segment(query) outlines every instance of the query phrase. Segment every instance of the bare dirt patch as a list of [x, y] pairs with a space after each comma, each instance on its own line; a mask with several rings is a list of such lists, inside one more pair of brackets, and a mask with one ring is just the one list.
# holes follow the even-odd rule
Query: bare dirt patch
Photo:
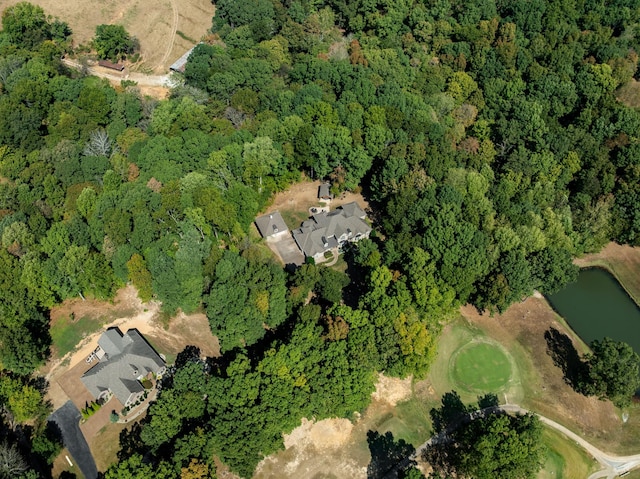
[[372, 402], [362, 415], [357, 414], [354, 421], [342, 418], [328, 419], [317, 421], [303, 419], [301, 425], [290, 433], [284, 436], [285, 450], [270, 456], [260, 463], [254, 475], [254, 479], [296, 479], [302, 477], [312, 479], [345, 479], [366, 478], [371, 456], [367, 442], [367, 431], [374, 430], [383, 434], [388, 431], [392, 432], [396, 438], [403, 427], [405, 417], [401, 420], [396, 413], [395, 406], [412, 395], [411, 378], [403, 380], [386, 377], [380, 373], [376, 389], [372, 396]]
[[[168, 66], [195, 44], [175, 33], [179, 30], [186, 37], [197, 41], [208, 32], [215, 9], [214, 5], [208, 0], [110, 0], [106, 2], [102, 0], [31, 0], [31, 2], [42, 7], [46, 13], [68, 23], [72, 29], [74, 45], [88, 44], [94, 35], [96, 26], [102, 24], [122, 24], [128, 32], [139, 40], [142, 60], [140, 66], [141, 70], [162, 73], [167, 72]], [[0, 11], [18, 2], [21, 0], [0, 0]]]
[[640, 108], [640, 83], [635, 79], [631, 79], [631, 81], [619, 88], [616, 92], [616, 98], [621, 102], [627, 106], [634, 108]]
[[385, 402], [392, 406], [396, 405], [401, 401], [406, 400], [412, 393], [412, 376], [402, 379], [389, 377], [379, 374], [376, 389], [372, 396], [373, 400]]
[[[310, 216], [309, 208], [321, 206], [321, 202], [318, 198], [318, 190], [322, 182], [318, 181], [303, 181], [293, 185], [285, 191], [276, 194], [271, 204], [262, 214], [267, 214], [276, 211], [280, 212], [290, 229], [294, 229], [299, 227], [301, 222]], [[341, 205], [355, 201], [365, 212], [369, 210], [369, 205], [366, 199], [360, 193], [345, 192], [340, 196], [331, 200], [330, 205], [331, 211]]]
[[[112, 303], [90, 300], [75, 299], [67, 301], [51, 310], [51, 325], [72, 316], [76, 318], [89, 317], [103, 325], [98, 331], [86, 337], [76, 346], [75, 350], [58, 359], [51, 360], [41, 369], [41, 373], [45, 374], [50, 384], [48, 398], [56, 409], [70, 398], [64, 389], [73, 390], [81, 385], [80, 391], [86, 390], [78, 378], [92, 365], [86, 364], [86, 359], [97, 346], [99, 338], [103, 331], [110, 327], [119, 327], [123, 332], [135, 328], [162, 354], [173, 357], [188, 345], [194, 345], [200, 348], [202, 354], [208, 356], [219, 356], [218, 340], [211, 333], [207, 318], [201, 313], [186, 315], [182, 313], [171, 319], [166, 328], [159, 320], [160, 305], [154, 302], [142, 303], [138, 298], [135, 288], [129, 286], [119, 290]], [[84, 401], [83, 397], [76, 398], [73, 402]]]

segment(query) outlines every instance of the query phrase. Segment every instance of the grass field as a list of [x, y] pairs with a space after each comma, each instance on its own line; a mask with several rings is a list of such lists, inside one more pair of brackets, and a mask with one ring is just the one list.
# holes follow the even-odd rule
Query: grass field
[[461, 387], [470, 391], [481, 392], [499, 392], [506, 384], [511, 376], [511, 367], [509, 359], [501, 348], [487, 342], [477, 342], [462, 347], [453, 358], [452, 373], [455, 382]]
[[545, 428], [543, 434], [543, 440], [548, 449], [546, 460], [543, 469], [538, 475], [538, 479], [584, 479], [588, 477], [590, 473], [594, 472], [599, 469], [598, 463], [592, 458], [581, 448], [577, 446], [571, 441], [561, 434], [550, 428]]
[[[464, 402], [471, 403], [476, 401], [478, 394], [490, 392], [499, 393], [500, 402], [505, 402], [505, 395], [509, 402], [517, 403], [523, 396], [522, 380], [536, 381], [532, 378], [523, 378], [523, 373], [528, 374], [533, 367], [526, 355], [517, 344], [501, 345], [461, 317], [451, 322], [439, 340], [437, 357], [431, 368], [427, 381], [437, 401], [445, 393], [456, 389]], [[499, 365], [495, 368], [491, 365], [494, 361]]]
[[56, 356], [61, 358], [71, 351], [87, 336], [98, 331], [102, 328], [104, 321], [97, 321], [89, 316], [84, 316], [73, 322], [69, 316], [63, 318], [59, 318], [52, 326], [50, 331]]
[[[142, 60], [137, 66], [140, 71], [166, 73], [168, 66], [194, 45], [195, 41], [204, 36], [210, 27], [215, 8], [210, 0], [29, 0], [34, 4], [41, 6], [45, 13], [68, 23], [72, 30], [74, 46], [89, 44], [95, 33], [96, 26], [102, 24], [119, 24], [124, 26], [130, 34], [139, 40]], [[0, 11], [16, 3], [21, 0], [0, 0]]]

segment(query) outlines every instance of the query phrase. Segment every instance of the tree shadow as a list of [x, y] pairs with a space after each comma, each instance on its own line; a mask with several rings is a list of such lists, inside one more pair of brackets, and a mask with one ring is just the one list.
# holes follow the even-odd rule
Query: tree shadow
[[566, 383], [578, 392], [583, 393], [584, 387], [587, 382], [589, 371], [588, 364], [582, 360], [569, 337], [563, 333], [554, 328], [550, 328], [544, 335], [547, 345], [547, 352], [551, 357], [555, 365], [563, 371], [563, 376]]
[[455, 390], [444, 394], [441, 400], [441, 408], [431, 408], [430, 415], [432, 420], [434, 432], [437, 434], [452, 426], [456, 423], [460, 421], [468, 415], [469, 410], [462, 401], [459, 395]]
[[416, 452], [413, 446], [402, 439], [395, 441], [392, 432], [387, 432], [383, 435], [375, 431], [369, 430], [367, 433], [367, 440], [371, 456], [371, 461], [367, 469], [367, 479], [372, 479], [393, 478], [402, 477], [402, 472], [416, 464], [410, 457]]

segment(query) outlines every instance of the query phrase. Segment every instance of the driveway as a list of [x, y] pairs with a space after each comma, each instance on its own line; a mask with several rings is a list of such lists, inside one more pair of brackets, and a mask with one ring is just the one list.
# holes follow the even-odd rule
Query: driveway
[[57, 424], [62, 434], [64, 446], [67, 448], [86, 479], [96, 479], [98, 474], [95, 462], [85, 438], [80, 430], [79, 423], [81, 416], [79, 411], [70, 400], [50, 416], [49, 420]]
[[298, 266], [303, 265], [305, 260], [304, 256], [298, 247], [290, 233], [277, 238], [270, 238], [267, 240], [267, 244], [272, 251], [276, 254], [285, 266], [293, 265]]

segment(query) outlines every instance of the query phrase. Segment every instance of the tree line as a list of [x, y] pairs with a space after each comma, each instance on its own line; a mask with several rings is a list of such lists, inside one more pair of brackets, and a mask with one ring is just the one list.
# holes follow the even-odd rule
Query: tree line
[[[106, 474], [121, 477], [151, 468], [173, 478], [184, 473], [212, 475], [212, 454], [246, 477], [262, 457], [282, 447], [281, 433], [297, 426], [301, 417], [349, 416], [366, 407], [376, 370], [399, 377], [425, 375], [434, 356], [440, 324], [462, 303], [498, 311], [538, 290], [549, 294], [577, 276], [572, 257], [598, 249], [610, 239], [638, 245], [638, 113], [615, 100], [615, 88], [630, 81], [636, 73], [638, 7], [635, 2], [540, 0], [533, 2], [471, 1], [270, 1], [235, 2], [220, 0], [208, 39], [194, 49], [184, 72], [184, 83], [162, 102], [143, 96], [133, 87], [117, 87], [66, 69], [58, 59], [70, 49], [68, 25], [47, 17], [40, 8], [21, 3], [4, 11], [0, 36], [0, 272], [0, 364], [8, 377], [27, 376], [46, 359], [50, 345], [47, 312], [53, 305], [72, 297], [111, 298], [117, 288], [131, 281], [143, 300], [161, 300], [165, 312], [205, 310], [224, 356], [203, 364], [194, 358], [179, 365], [142, 426], [122, 439], [121, 461]], [[304, 176], [329, 179], [335, 191], [362, 190], [371, 200], [376, 235], [348, 253], [346, 273], [307, 264], [294, 273], [286, 273], [249, 240], [250, 225], [272, 196]]]

